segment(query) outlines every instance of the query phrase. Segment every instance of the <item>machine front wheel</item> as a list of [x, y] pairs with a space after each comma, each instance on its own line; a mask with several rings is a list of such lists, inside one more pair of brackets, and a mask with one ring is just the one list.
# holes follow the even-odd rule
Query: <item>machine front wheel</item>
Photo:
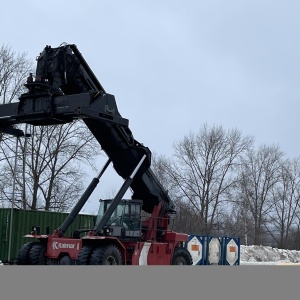
[[106, 246], [102, 246], [95, 248], [91, 256], [91, 259], [90, 264], [93, 265], [122, 265], [122, 256], [120, 250], [114, 245], [104, 245]]
[[172, 259], [172, 265], [191, 265], [193, 264], [193, 260], [191, 255], [189, 251], [187, 249], [181, 248], [176, 248], [174, 251], [174, 253]]

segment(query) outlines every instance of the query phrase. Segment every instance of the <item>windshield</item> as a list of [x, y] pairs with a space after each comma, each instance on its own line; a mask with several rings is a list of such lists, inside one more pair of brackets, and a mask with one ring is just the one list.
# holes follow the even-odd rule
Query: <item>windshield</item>
[[[121, 201], [111, 216], [107, 223], [107, 225], [123, 225], [123, 220], [125, 214], [129, 215], [129, 206], [125, 201]], [[97, 217], [96, 221], [96, 225], [99, 224], [99, 223], [103, 216], [106, 211], [110, 205], [112, 201], [113, 200], [101, 200], [100, 203]]]

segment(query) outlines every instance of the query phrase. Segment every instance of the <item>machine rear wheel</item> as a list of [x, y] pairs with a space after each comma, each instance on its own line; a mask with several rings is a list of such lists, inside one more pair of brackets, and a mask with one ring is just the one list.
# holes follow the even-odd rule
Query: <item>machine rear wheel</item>
[[32, 246], [29, 252], [28, 257], [28, 261], [30, 265], [45, 265], [47, 260], [45, 255], [46, 251], [46, 246], [44, 243], [38, 242]]
[[174, 253], [172, 259], [172, 265], [191, 265], [193, 264], [193, 260], [191, 255], [189, 251], [187, 249], [181, 248], [176, 248], [174, 251]]
[[104, 245], [106, 246], [102, 246], [95, 248], [91, 256], [91, 259], [90, 264], [93, 265], [122, 265], [122, 256], [120, 250], [114, 245]]
[[39, 242], [29, 242], [24, 244], [23, 244], [20, 249], [18, 253], [17, 260], [17, 265], [29, 265], [29, 253], [33, 245], [37, 244]]
[[80, 251], [76, 261], [76, 265], [89, 265], [91, 255], [94, 248], [91, 246], [83, 246]]

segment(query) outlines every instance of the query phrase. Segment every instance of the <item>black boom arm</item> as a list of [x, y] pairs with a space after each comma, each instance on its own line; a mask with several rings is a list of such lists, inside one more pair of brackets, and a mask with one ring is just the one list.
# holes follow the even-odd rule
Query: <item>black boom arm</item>
[[149, 149], [134, 139], [128, 125], [129, 121], [120, 115], [114, 96], [106, 92], [93, 73], [75, 45], [65, 44], [54, 49], [47, 45], [37, 59], [36, 75], [29, 74], [25, 85], [28, 91], [20, 96], [18, 102], [0, 105], [0, 132], [20, 136], [23, 132], [14, 125], [24, 123], [42, 126], [70, 123], [77, 119], [82, 119], [101, 146], [111, 161], [116, 172], [124, 179], [128, 178], [134, 168], [145, 154], [147, 158], [133, 180], [130, 186], [134, 197], [143, 199], [144, 203], [143, 208], [146, 212], [151, 213], [153, 209], [161, 200], [165, 203], [164, 207], [171, 208], [173, 204], [168, 195], [150, 168], [151, 162], [151, 153]]

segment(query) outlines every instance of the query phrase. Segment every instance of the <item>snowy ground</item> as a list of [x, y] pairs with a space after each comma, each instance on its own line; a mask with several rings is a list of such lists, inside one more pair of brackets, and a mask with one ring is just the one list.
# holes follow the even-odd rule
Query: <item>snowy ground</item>
[[240, 265], [251, 265], [255, 264], [270, 265], [299, 264], [300, 266], [300, 251], [293, 250], [289, 250], [273, 248], [268, 246], [248, 246], [240, 245]]

